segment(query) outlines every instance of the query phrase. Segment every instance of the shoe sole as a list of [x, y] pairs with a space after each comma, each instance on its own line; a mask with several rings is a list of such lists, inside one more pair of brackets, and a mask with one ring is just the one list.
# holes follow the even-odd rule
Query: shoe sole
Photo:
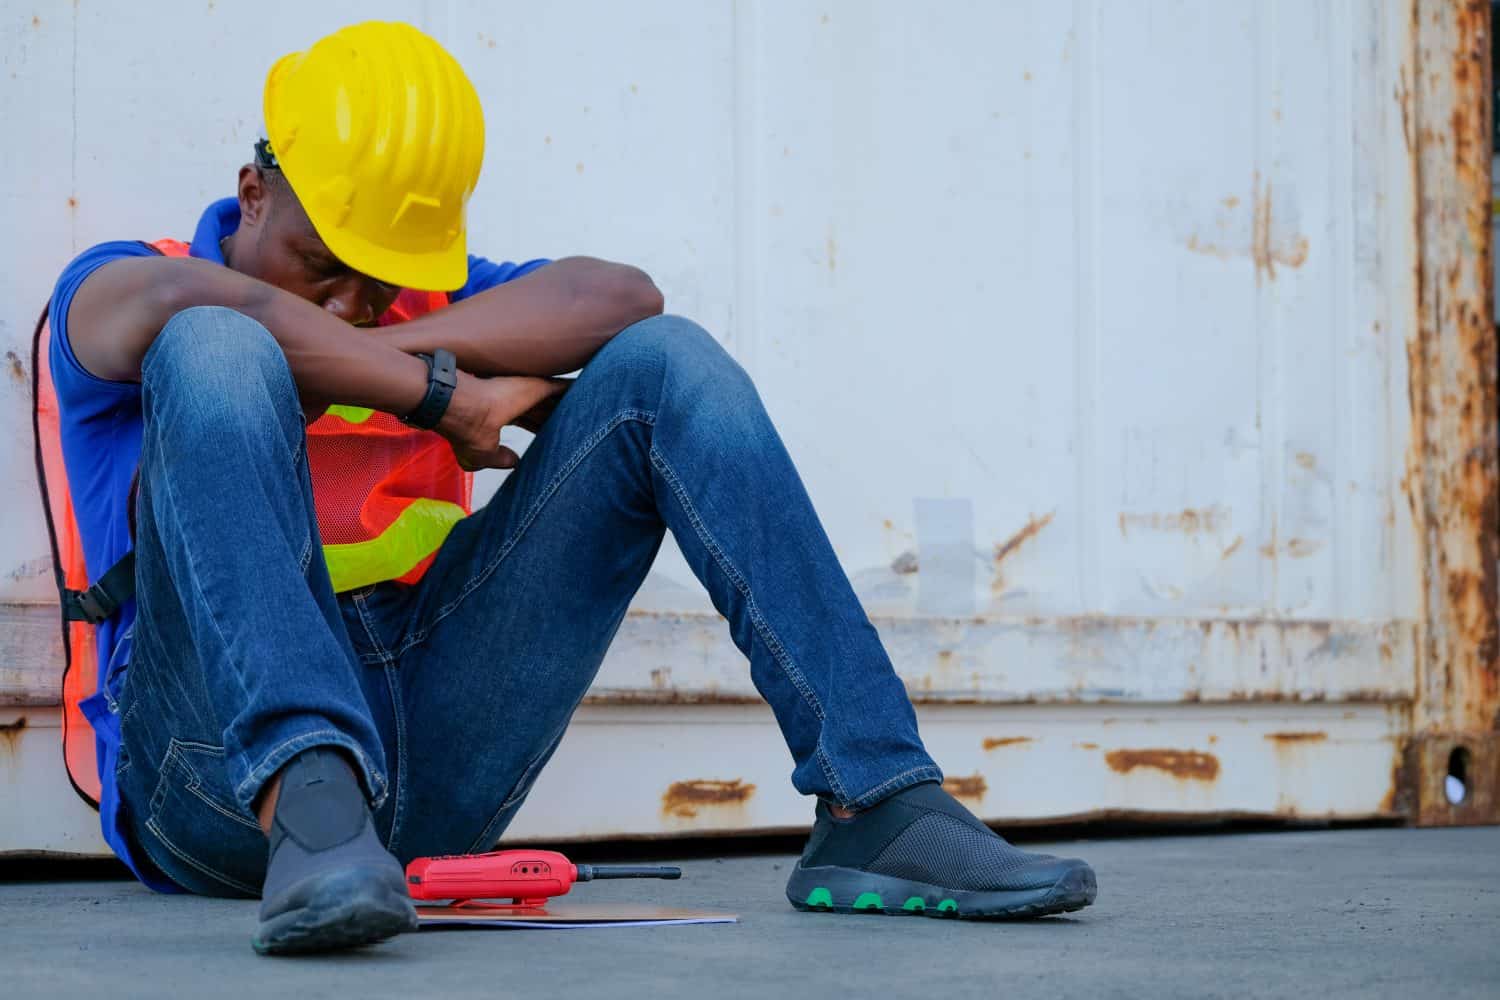
[[943, 919], [1026, 919], [1076, 911], [1090, 905], [1097, 897], [1097, 879], [1092, 869], [1083, 864], [1066, 872], [1051, 886], [1025, 890], [956, 891], [927, 883], [894, 878], [841, 867], [796, 868], [787, 886], [787, 897], [792, 906], [800, 911], [848, 914], [877, 914], [907, 916], [926, 916]]
[[296, 883], [280, 895], [289, 902], [283, 910], [262, 921], [251, 944], [260, 955], [290, 955], [337, 951], [374, 944], [417, 927], [417, 916], [402, 881], [393, 881], [388, 872], [361, 867], [317, 875]]

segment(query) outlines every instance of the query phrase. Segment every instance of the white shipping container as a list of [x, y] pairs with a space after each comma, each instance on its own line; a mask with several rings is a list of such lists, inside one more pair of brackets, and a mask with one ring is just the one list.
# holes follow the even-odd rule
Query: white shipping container
[[[669, 309], [702, 321], [752, 373], [799, 466], [845, 567], [887, 642], [951, 788], [987, 819], [1017, 822], [1117, 815], [1397, 818], [1441, 824], [1500, 820], [1500, 672], [1496, 642], [1496, 396], [1490, 229], [1487, 4], [1414, 0], [898, 4], [884, 0], [502, 4], [473, 2], [0, 3], [0, 202], [10, 239], [0, 254], [0, 408], [0, 751], [0, 851], [103, 849], [63, 775], [57, 737], [58, 619], [29, 436], [30, 330], [58, 271], [75, 252], [103, 239], [188, 237], [205, 203], [227, 194], [260, 129], [260, 86], [271, 61], [354, 19], [394, 17], [426, 28], [462, 61], [486, 103], [489, 152], [471, 216], [471, 249], [499, 259], [587, 253], [642, 265], [665, 291]], [[589, 699], [511, 833], [551, 839], [805, 827], [812, 813], [789, 786], [790, 759], [717, 615], [669, 543], [630, 614]]]

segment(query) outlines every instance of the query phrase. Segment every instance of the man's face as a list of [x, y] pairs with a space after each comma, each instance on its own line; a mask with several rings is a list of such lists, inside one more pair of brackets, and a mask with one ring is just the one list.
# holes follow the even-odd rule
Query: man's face
[[318, 235], [286, 179], [277, 171], [250, 165], [241, 168], [238, 192], [242, 223], [234, 238], [234, 268], [321, 306], [347, 322], [360, 325], [372, 323], [389, 308], [401, 289], [352, 270], [335, 257]]

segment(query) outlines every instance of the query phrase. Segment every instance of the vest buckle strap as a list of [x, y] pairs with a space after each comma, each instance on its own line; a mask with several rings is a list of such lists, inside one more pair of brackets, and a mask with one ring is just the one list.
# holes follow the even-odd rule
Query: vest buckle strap
[[109, 619], [119, 610], [120, 606], [134, 594], [134, 552], [126, 554], [94, 584], [85, 590], [64, 589], [62, 601], [63, 612], [65, 621], [81, 621], [97, 625]]

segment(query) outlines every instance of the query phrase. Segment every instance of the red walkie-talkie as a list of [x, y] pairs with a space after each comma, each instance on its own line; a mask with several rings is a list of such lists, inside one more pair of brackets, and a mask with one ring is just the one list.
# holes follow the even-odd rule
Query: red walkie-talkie
[[428, 901], [440, 900], [509, 899], [520, 905], [540, 905], [549, 898], [567, 894], [574, 883], [594, 880], [636, 878], [679, 879], [682, 873], [678, 867], [650, 867], [575, 865], [559, 852], [544, 850], [506, 850], [483, 854], [415, 858], [406, 868], [407, 888], [413, 899]]

